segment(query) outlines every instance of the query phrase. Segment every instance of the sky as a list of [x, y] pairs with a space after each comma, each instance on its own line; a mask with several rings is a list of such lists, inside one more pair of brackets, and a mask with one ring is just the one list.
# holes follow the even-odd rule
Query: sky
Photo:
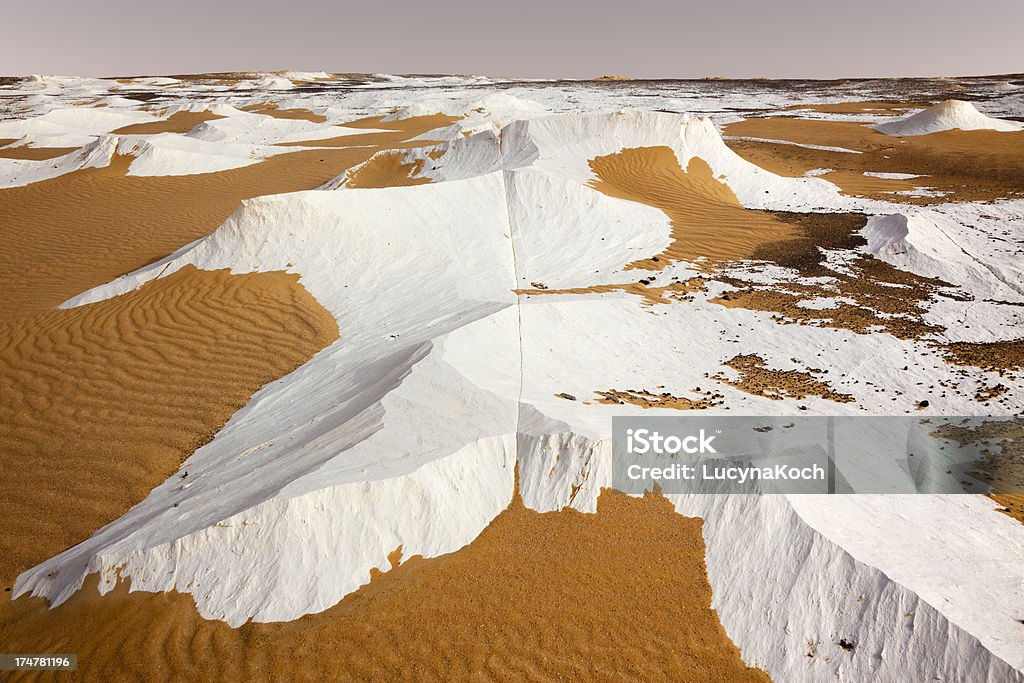
[[341, 0], [181, 0], [151, 4], [137, 0], [34, 0], [4, 3], [0, 59], [0, 75], [54, 74], [93, 76], [170, 74], [227, 71], [317, 70], [370, 73], [449, 73], [520, 77], [590, 77], [611, 74], [642, 78], [763, 77], [829, 78], [848, 77], [974, 75], [1024, 72], [1021, 28], [1024, 24], [1024, 0], [845, 0], [706, 0], [699, 2], [660, 0], [517, 0], [499, 3], [482, 0], [364, 0], [354, 3]]

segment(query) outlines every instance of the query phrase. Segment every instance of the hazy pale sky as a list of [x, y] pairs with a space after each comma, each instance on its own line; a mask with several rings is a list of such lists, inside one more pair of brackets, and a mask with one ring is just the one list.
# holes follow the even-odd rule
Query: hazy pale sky
[[707, 0], [700, 2], [661, 0], [594, 0], [588, 3], [553, 0], [515, 0], [500, 3], [483, 0], [365, 0], [355, 3], [333, 0], [177, 0], [149, 3], [132, 0], [31, 0], [5, 3], [0, 51], [0, 74], [128, 75], [287, 69], [341, 72], [458, 73], [530, 77], [587, 77], [613, 73], [639, 77], [809, 77], [975, 75], [1024, 71], [1021, 31], [1024, 26], [1024, 0]]

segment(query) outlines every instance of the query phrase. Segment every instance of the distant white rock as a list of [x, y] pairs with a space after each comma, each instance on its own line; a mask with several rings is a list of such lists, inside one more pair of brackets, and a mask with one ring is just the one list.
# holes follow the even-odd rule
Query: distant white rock
[[384, 122], [437, 114], [443, 114], [462, 117], [458, 122], [440, 131], [431, 131], [420, 138], [425, 139], [438, 139], [451, 140], [465, 133], [471, 134], [487, 130], [496, 130], [512, 122], [550, 116], [552, 112], [541, 103], [502, 92], [494, 92], [481, 96], [474, 92], [469, 95], [448, 99], [434, 99], [417, 102], [398, 108], [391, 114], [383, 118]]
[[42, 160], [29, 160], [0, 158], [0, 188], [20, 187], [56, 177], [71, 172], [88, 168], [100, 168], [108, 166], [117, 148], [119, 138], [115, 136], [103, 135], [79, 149], [54, 159]]
[[875, 124], [874, 129], [885, 134], [899, 136], [915, 136], [956, 129], [965, 130], [973, 130], [1018, 131], [1024, 129], [1024, 124], [1017, 122], [998, 119], [987, 116], [976, 109], [971, 103], [958, 100], [947, 100], [929, 108], [906, 117], [890, 122]]
[[33, 117], [0, 121], [0, 138], [25, 139], [25, 143], [31, 142], [35, 147], [80, 147], [94, 141], [97, 137], [128, 125], [155, 122], [161, 118], [144, 111], [110, 107], [63, 106]]
[[926, 177], [919, 174], [882, 172], [874, 172], [868, 171], [863, 173], [864, 176], [882, 179], [897, 180], [904, 180], [922, 177]]
[[305, 71], [297, 71], [287, 70], [278, 74], [281, 78], [285, 78], [294, 81], [310, 81], [330, 79], [332, 75], [322, 70], [313, 72]]

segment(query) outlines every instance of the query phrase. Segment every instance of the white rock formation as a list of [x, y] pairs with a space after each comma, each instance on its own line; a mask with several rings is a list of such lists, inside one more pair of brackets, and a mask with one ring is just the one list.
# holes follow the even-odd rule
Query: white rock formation
[[1024, 123], [993, 118], [979, 112], [971, 103], [958, 100], [946, 100], [927, 109], [894, 121], [876, 124], [872, 127], [885, 134], [897, 136], [915, 136], [956, 129], [969, 130], [1019, 131], [1024, 129]]

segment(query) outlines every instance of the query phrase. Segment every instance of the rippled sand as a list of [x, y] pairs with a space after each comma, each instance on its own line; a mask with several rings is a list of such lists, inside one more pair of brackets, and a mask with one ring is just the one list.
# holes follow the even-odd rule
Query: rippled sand
[[0, 576], [8, 587], [19, 572], [85, 539], [102, 526], [116, 519], [177, 470], [184, 458], [208, 440], [259, 387], [297, 368], [339, 335], [336, 320], [298, 283], [298, 276], [278, 272], [240, 275], [198, 270], [191, 266], [122, 296], [70, 310], [56, 310], [0, 323], [0, 484], [0, 516], [5, 522], [0, 540]]
[[702, 258], [712, 262], [749, 258], [760, 244], [793, 238], [797, 234], [791, 226], [764, 212], [752, 211], [743, 207], [729, 187], [715, 177], [705, 160], [693, 157], [684, 171], [672, 149], [664, 146], [624, 149], [617, 153], [592, 159], [589, 164], [599, 179], [591, 185], [607, 195], [638, 202], [658, 208], [668, 215], [672, 224], [672, 243], [659, 255], [632, 263], [629, 267], [657, 270], [676, 260], [696, 261]]
[[423, 162], [421, 158], [413, 162], [406, 162], [404, 153], [399, 151], [381, 153], [369, 161], [350, 176], [347, 182], [347, 186], [353, 188], [376, 188], [406, 186], [425, 184], [431, 182], [429, 177], [414, 177], [422, 170]]
[[380, 576], [332, 609], [288, 623], [247, 624], [237, 629], [198, 617], [189, 595], [129, 593], [123, 587], [100, 599], [94, 582], [52, 613], [36, 598], [17, 600], [0, 615], [0, 639], [23, 651], [77, 652], [81, 680], [109, 680], [120, 676], [140, 680], [328, 680], [377, 681], [416, 680], [582, 680], [769, 681], [764, 672], [746, 667], [711, 608], [700, 520], [679, 516], [665, 498], [650, 496], [640, 499], [604, 492], [596, 515], [569, 510], [542, 514], [527, 510], [518, 499], [469, 545], [456, 553], [428, 560], [414, 558]]

